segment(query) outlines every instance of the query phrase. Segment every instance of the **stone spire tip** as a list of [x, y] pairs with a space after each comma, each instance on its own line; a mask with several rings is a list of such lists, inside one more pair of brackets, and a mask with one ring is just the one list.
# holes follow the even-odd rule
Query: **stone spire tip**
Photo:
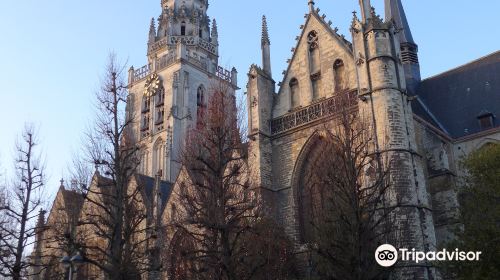
[[313, 12], [314, 11], [314, 7], [315, 3], [314, 0], [308, 0], [308, 4], [310, 12]]
[[263, 45], [266, 44], [270, 45], [270, 40], [268, 30], [267, 20], [265, 15], [263, 15], [262, 18], [262, 43]]
[[393, 20], [397, 28], [401, 30], [398, 34], [398, 36], [400, 39], [401, 43], [406, 43], [415, 44], [412, 35], [408, 22], [401, 0], [385, 0], [385, 20], [388, 21]]

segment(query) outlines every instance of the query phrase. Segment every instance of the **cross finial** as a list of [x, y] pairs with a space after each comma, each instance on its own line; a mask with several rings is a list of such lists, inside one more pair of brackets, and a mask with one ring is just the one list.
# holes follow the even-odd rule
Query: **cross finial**
[[61, 185], [59, 186], [64, 187], [64, 180], [65, 179], [61, 178], [60, 183]]

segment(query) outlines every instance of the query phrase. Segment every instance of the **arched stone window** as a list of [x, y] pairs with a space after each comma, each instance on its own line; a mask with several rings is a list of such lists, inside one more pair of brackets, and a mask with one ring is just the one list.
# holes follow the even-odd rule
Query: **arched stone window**
[[295, 108], [300, 105], [300, 94], [299, 83], [297, 79], [296, 78], [292, 78], [289, 83], [291, 99], [291, 107], [292, 109]]
[[203, 85], [200, 85], [197, 90], [197, 125], [198, 127], [202, 125], [203, 116], [205, 112], [205, 108], [206, 106], [205, 101], [206, 103], [205, 96], [205, 89]]
[[205, 89], [203, 85], [200, 85], [197, 90], [197, 106], [203, 106], [204, 104], [205, 93]]
[[309, 54], [310, 74], [313, 75], [319, 73], [321, 69], [319, 46], [319, 40], [317, 32], [313, 30], [313, 31], [309, 32], [309, 33], [307, 37], [309, 48]]
[[337, 92], [346, 89], [347, 85], [346, 84], [346, 73], [344, 63], [341, 59], [337, 59], [334, 63], [333, 67], [334, 83], [334, 91]]
[[191, 258], [194, 253], [194, 246], [193, 242], [189, 238], [190, 235], [182, 230], [180, 230], [175, 233], [170, 245], [167, 255], [168, 271], [168, 275], [169, 279], [176, 280], [192, 279], [192, 272], [193, 270]]
[[186, 34], [186, 22], [184, 21], [182, 21], [181, 26], [181, 36], [185, 36]]

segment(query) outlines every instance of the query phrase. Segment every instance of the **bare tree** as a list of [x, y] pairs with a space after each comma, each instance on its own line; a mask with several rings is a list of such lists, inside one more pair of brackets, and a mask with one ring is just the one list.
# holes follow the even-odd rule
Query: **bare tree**
[[395, 205], [386, 205], [391, 182], [386, 162], [374, 151], [369, 130], [356, 114], [346, 111], [338, 118], [338, 125], [333, 128], [325, 128], [319, 135], [317, 152], [309, 156], [309, 167], [305, 172], [305, 185], [301, 194], [302, 206], [302, 222], [305, 229], [302, 238], [308, 243], [312, 253], [313, 276], [322, 279], [362, 280], [367, 279], [387, 279], [387, 270], [381, 270], [375, 261], [374, 254], [379, 244], [394, 236], [395, 232], [391, 221]]
[[[241, 142], [240, 125], [237, 115], [234, 96], [229, 92], [227, 84], [222, 82], [213, 86], [208, 102], [201, 104], [203, 112], [198, 112], [197, 127], [190, 132], [181, 160], [187, 174], [178, 178], [180, 186], [174, 194], [179, 198], [176, 205], [180, 214], [173, 221], [173, 227], [176, 231], [170, 246], [168, 260], [169, 266], [169, 279], [254, 279], [265, 274], [262, 269], [280, 267], [270, 263], [267, 254], [260, 255], [251, 249], [269, 241], [282, 245], [279, 241], [266, 239], [256, 226], [262, 220], [258, 192], [252, 185], [248, 177], [248, 169], [245, 162], [246, 152], [245, 144]], [[271, 248], [264, 245], [259, 248]]]
[[36, 232], [36, 227], [35, 223], [39, 214], [39, 208], [42, 202], [42, 196], [44, 188], [44, 166], [41, 161], [38, 146], [37, 134], [33, 125], [26, 125], [23, 132], [20, 140], [16, 145], [15, 174], [15, 178], [10, 188], [7, 189], [8, 195], [3, 207], [0, 210], [7, 222], [0, 225], [0, 262], [2, 269], [0, 269], [0, 275], [17, 280], [30, 273], [27, 269], [30, 265], [30, 260], [26, 257], [27, 251], [33, 243]]
[[81, 191], [85, 189], [90, 185], [92, 178], [94, 169], [93, 168], [93, 162], [89, 161], [89, 159], [77, 154], [74, 154], [70, 164], [69, 173], [70, 190]]
[[38, 258], [40, 263], [39, 268], [40, 273], [38, 279], [67, 279], [66, 270], [60, 263], [62, 256], [73, 256], [83, 249], [79, 245], [79, 239], [77, 233], [77, 228], [79, 217], [83, 202], [83, 196], [80, 192], [73, 190], [66, 190], [62, 185], [50, 211], [49, 217], [45, 222], [43, 218], [39, 219], [37, 231], [37, 241], [34, 254], [36, 258]]
[[[0, 240], [4, 240], [3, 239], [8, 233], [7, 229], [9, 224], [9, 219], [7, 215], [5, 210], [4, 210], [7, 205], [7, 195], [6, 184], [4, 184], [3, 179], [0, 185]], [[6, 259], [10, 258], [11, 255], [10, 250], [7, 250], [8, 248], [4, 246], [0, 246], [0, 256]], [[6, 271], [2, 266], [2, 269], [0, 269], [0, 273], [5, 273]]]
[[96, 173], [95, 182], [84, 189], [85, 199], [80, 222], [81, 228], [81, 238], [79, 246], [83, 248], [86, 260], [108, 279], [139, 279], [145, 258], [144, 254], [145, 230], [142, 225], [146, 214], [142, 210], [139, 187], [132, 190], [129, 186], [139, 162], [137, 154], [139, 148], [132, 137], [130, 131], [134, 118], [126, 111], [127, 87], [122, 77], [123, 68], [119, 66], [114, 55], [111, 54], [101, 89], [97, 93], [97, 118], [95, 127], [88, 134], [88, 142], [85, 149], [89, 159], [100, 166], [100, 173]]

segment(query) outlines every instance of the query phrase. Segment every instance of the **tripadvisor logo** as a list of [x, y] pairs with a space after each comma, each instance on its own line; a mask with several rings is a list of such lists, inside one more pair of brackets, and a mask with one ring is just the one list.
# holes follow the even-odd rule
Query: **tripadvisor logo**
[[402, 261], [411, 261], [417, 263], [417, 264], [423, 261], [479, 261], [480, 259], [481, 252], [470, 252], [460, 251], [457, 249], [450, 251], [446, 249], [439, 251], [431, 251], [427, 252], [405, 249], [401, 249], [397, 250], [393, 245], [385, 244], [378, 247], [375, 253], [375, 260], [380, 266], [387, 267], [393, 266], [398, 260], [398, 255]]
[[377, 262], [380, 266], [387, 267], [393, 266], [397, 261], [398, 259], [398, 253], [395, 247], [391, 245], [387, 244], [385, 244], [378, 247], [375, 253], [375, 258]]

